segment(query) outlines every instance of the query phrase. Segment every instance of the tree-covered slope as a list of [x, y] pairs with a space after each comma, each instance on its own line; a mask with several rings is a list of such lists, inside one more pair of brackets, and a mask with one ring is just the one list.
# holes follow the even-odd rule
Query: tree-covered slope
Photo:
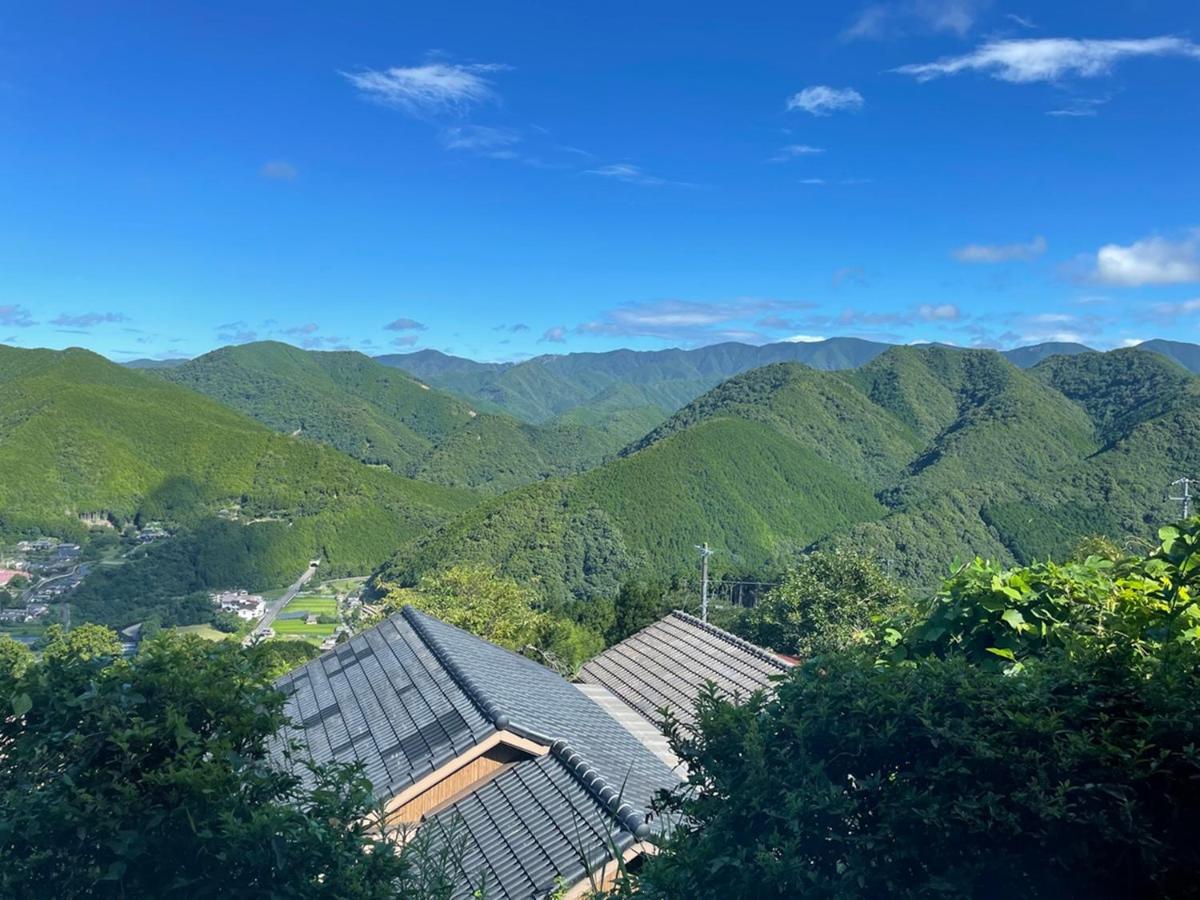
[[[1050, 357], [1033, 370], [1020, 370], [997, 353], [928, 346], [892, 348], [860, 369], [822, 373], [793, 363], [768, 366], [734, 377], [691, 403], [609, 465], [538, 490], [500, 497], [398, 553], [391, 571], [408, 578], [461, 553], [505, 568], [515, 560], [550, 586], [564, 582], [575, 595], [586, 595], [590, 582], [619, 579], [640, 564], [663, 576], [693, 568], [693, 544], [707, 539], [722, 550], [713, 561], [717, 571], [754, 571], [787, 548], [818, 544], [852, 547], [886, 563], [895, 574], [912, 582], [931, 582], [953, 562], [980, 554], [1008, 562], [1043, 557], [1091, 533], [1141, 535], [1166, 512], [1161, 500], [1170, 473], [1200, 471], [1200, 413], [1193, 412], [1197, 380], [1164, 359], [1135, 351]], [[594, 515], [607, 546], [621, 550], [584, 562], [574, 549], [546, 535], [578, 533], [584, 515]], [[598, 579], [602, 557], [625, 568]], [[572, 575], [572, 565], [590, 572], [590, 580]]]
[[205, 397], [152, 375], [115, 365], [85, 350], [31, 351], [0, 346], [0, 531], [9, 536], [35, 530], [64, 534], [79, 534], [81, 514], [100, 514], [118, 522], [164, 519], [181, 526], [190, 538], [203, 533], [212, 540], [204, 545], [188, 542], [189, 563], [210, 573], [253, 572], [258, 580], [298, 573], [310, 557], [321, 556], [334, 571], [364, 571], [379, 563], [396, 546], [437, 525], [475, 501], [469, 492], [409, 480], [362, 464], [326, 447], [278, 434]]
[[1139, 344], [1135, 349], [1160, 354], [1178, 363], [1193, 373], [1200, 373], [1200, 345], [1193, 343], [1175, 341], [1160, 339], [1154, 339]]
[[694, 545], [707, 540], [722, 557], [725, 569], [751, 570], [807, 544], [837, 528], [885, 514], [868, 489], [808, 449], [758, 422], [719, 417], [668, 437], [636, 453], [579, 476], [534, 485], [487, 502], [399, 552], [382, 574], [382, 580], [410, 583], [425, 571], [461, 561], [489, 563], [557, 600], [612, 594], [631, 570], [673, 574], [695, 555]]
[[623, 349], [600, 353], [578, 353], [537, 357], [517, 364], [481, 364], [427, 351], [379, 357], [380, 361], [420, 375], [434, 385], [532, 422], [545, 422], [580, 408], [613, 412], [638, 408], [659, 408], [667, 415], [733, 375], [776, 362], [797, 361], [822, 369], [840, 369], [862, 365], [886, 349], [886, 345], [854, 338], [836, 338], [807, 343], [784, 342], [759, 346], [730, 342], [689, 350], [636, 351]]
[[158, 373], [161, 377], [193, 389], [249, 415], [273, 429], [325, 443], [367, 463], [390, 467], [394, 472], [442, 484], [481, 488], [496, 492], [554, 475], [582, 471], [616, 450], [629, 432], [570, 422], [534, 427], [504, 415], [479, 412], [467, 401], [435, 389], [399, 369], [388, 367], [360, 353], [308, 351], [274, 341], [219, 349], [180, 366]]

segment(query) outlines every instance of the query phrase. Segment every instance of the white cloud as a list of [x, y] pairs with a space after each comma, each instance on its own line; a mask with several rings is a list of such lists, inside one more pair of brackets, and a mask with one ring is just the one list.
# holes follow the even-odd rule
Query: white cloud
[[809, 343], [820, 342], [827, 339], [823, 336], [817, 335], [798, 334], [782, 339], [786, 342], [797, 343]]
[[[753, 319], [759, 327], [781, 330], [785, 320], [775, 314], [809, 308], [808, 303], [756, 298], [740, 298], [727, 301], [709, 302], [669, 299], [627, 304], [604, 311], [600, 318], [578, 325], [575, 329], [578, 333], [618, 337], [645, 337], [701, 343], [711, 342], [716, 339], [763, 341], [766, 335], [745, 326]], [[788, 328], [801, 327], [788, 321]]]
[[996, 245], [969, 244], [956, 249], [953, 253], [954, 257], [961, 262], [972, 263], [995, 263], [1018, 260], [1030, 260], [1046, 252], [1047, 244], [1043, 237], [1039, 236], [1026, 243], [1019, 243]]
[[800, 184], [811, 185], [824, 185], [827, 183], [825, 179], [821, 178], [817, 178], [806, 178], [801, 180]]
[[923, 304], [917, 307], [917, 315], [924, 321], [957, 321], [960, 317], [960, 311], [955, 304], [941, 304], [935, 305]]
[[356, 73], [341, 73], [364, 97], [418, 116], [447, 111], [460, 112], [472, 106], [494, 100], [496, 95], [487, 74], [509, 68], [499, 64], [478, 64], [462, 65], [443, 62], [429, 62], [423, 65], [410, 67], [395, 67], [383, 70], [367, 70]]
[[793, 144], [782, 147], [777, 154], [767, 161], [777, 163], [786, 162], [802, 156], [815, 155], [821, 154], [825, 152], [824, 148], [820, 148], [808, 145], [800, 144]]
[[566, 339], [566, 328], [563, 326], [557, 326], [547, 329], [538, 342], [544, 342], [565, 343]]
[[1047, 111], [1046, 115], [1057, 117], [1080, 118], [1090, 118], [1098, 115], [1099, 108], [1109, 101], [1108, 97], [1100, 98], [1073, 98], [1067, 101], [1064, 106]]
[[901, 66], [893, 71], [914, 76], [919, 82], [971, 71], [987, 73], [996, 79], [1014, 83], [1056, 81], [1068, 76], [1087, 78], [1108, 74], [1117, 62], [1136, 57], [1182, 57], [1200, 59], [1200, 45], [1173, 35], [1145, 39], [1101, 40], [1059, 38], [1003, 40], [986, 42], [968, 54], [943, 58], [934, 62]]
[[861, 94], [852, 88], [836, 88], [824, 85], [818, 85], [805, 88], [788, 99], [786, 106], [788, 110], [799, 109], [817, 116], [824, 116], [838, 111], [847, 110], [852, 111], [860, 109], [865, 102]]
[[521, 141], [521, 136], [511, 129], [474, 125], [448, 127], [442, 131], [442, 141], [447, 149], [468, 151], [501, 158], [508, 158], [515, 155], [510, 148]]
[[60, 314], [49, 323], [56, 326], [81, 329], [89, 329], [101, 324], [120, 323], [129, 321], [127, 316], [121, 313], [108, 312], [104, 313], [93, 312], [77, 315]]
[[1135, 347], [1145, 342], [1145, 339], [1141, 338], [1122, 338], [1118, 345], [1124, 348]]
[[1101, 247], [1096, 255], [1095, 280], [1104, 283], [1123, 286], [1138, 286], [1152, 284], [1174, 284], [1200, 281], [1200, 229], [1179, 242], [1156, 236], [1143, 239], [1126, 246], [1111, 244]]
[[664, 186], [691, 187], [695, 186], [685, 182], [673, 181], [647, 173], [638, 166], [627, 163], [617, 163], [586, 170], [585, 174], [593, 175], [632, 184], [654, 187]]
[[284, 160], [271, 160], [266, 163], [260, 168], [259, 173], [262, 177], [273, 180], [294, 180], [299, 174], [295, 166]]
[[1152, 308], [1152, 312], [1157, 316], [1167, 318], [1174, 318], [1180, 316], [1200, 313], [1200, 298], [1180, 302], [1155, 304]]
[[877, 3], [867, 6], [842, 34], [844, 40], [867, 39], [878, 40], [901, 36], [911, 31], [955, 34], [961, 37], [970, 31], [987, 0], [908, 0], [908, 2]]
[[1005, 14], [1005, 18], [1013, 22], [1023, 28], [1030, 29], [1036, 29], [1037, 26], [1030, 18], [1012, 13]]

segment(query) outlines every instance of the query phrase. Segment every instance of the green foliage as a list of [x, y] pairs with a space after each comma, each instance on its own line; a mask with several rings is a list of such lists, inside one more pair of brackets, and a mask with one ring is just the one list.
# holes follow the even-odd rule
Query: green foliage
[[372, 838], [367, 818], [373, 811], [370, 785], [356, 767], [315, 767], [307, 777], [270, 764], [267, 742], [283, 723], [283, 698], [270, 684], [271, 665], [265, 653], [245, 653], [235, 644], [166, 635], [147, 643], [133, 660], [118, 659], [95, 628], [52, 636], [42, 662], [0, 680], [3, 696], [20, 698], [19, 713], [0, 719], [0, 857], [0, 892], [9, 897], [367, 897], [427, 896], [414, 888], [411, 860]]
[[256, 643], [245, 651], [253, 658], [254, 665], [260, 668], [266, 678], [273, 680], [302, 665], [319, 655], [320, 651], [307, 641], [289, 640], [269, 640]]
[[1117, 649], [1149, 657], [1167, 642], [1200, 643], [1200, 610], [1195, 593], [1200, 582], [1200, 517], [1181, 524], [1160, 528], [1161, 544], [1147, 557], [1125, 557], [1113, 560], [1098, 555], [1067, 564], [1044, 563], [1008, 570], [978, 559], [956, 572], [901, 638], [894, 640], [886, 658], [895, 661], [929, 655], [963, 654], [977, 664], [1010, 670], [1053, 647], [1076, 653], [1080, 648]]
[[672, 607], [666, 587], [645, 579], [636, 579], [623, 584], [615, 600], [613, 620], [606, 634], [608, 644], [615, 644], [655, 622], [671, 611]]
[[[127, 566], [96, 568], [95, 585], [76, 597], [82, 619], [124, 625], [156, 612], [169, 624], [206, 621], [197, 604], [179, 599], [210, 586], [262, 587], [291, 581], [315, 555], [335, 573], [365, 572], [379, 564], [399, 544], [441, 522], [475, 500], [463, 491], [411, 481], [361, 464], [327, 448], [274, 433], [193, 392], [150, 375], [122, 368], [86, 351], [32, 351], [0, 347], [0, 506], [14, 522], [20, 517], [64, 530], [83, 513], [103, 513], [118, 521], [170, 520], [182, 526], [175, 538], [152, 545]], [[221, 507], [236, 510], [237, 522], [214, 517]]]
[[786, 574], [782, 584], [772, 590], [743, 617], [737, 628], [748, 640], [784, 653], [805, 658], [839, 653], [863, 644], [883, 617], [894, 613], [904, 598], [904, 591], [882, 572], [872, 560], [859, 555], [837, 551], [818, 551], [803, 557]]
[[793, 364], [769, 365], [732, 378], [691, 403], [615, 460], [587, 473], [511, 493], [477, 508], [400, 551], [385, 572], [404, 584], [451, 559], [488, 564], [535, 587], [548, 602], [613, 596], [638, 570], [669, 577], [694, 569], [693, 545], [707, 540], [717, 548], [713, 573], [754, 572], [778, 566], [807, 548], [843, 549], [890, 563], [899, 582], [925, 590], [934, 588], [955, 561], [982, 556], [1006, 565], [1067, 556], [1084, 535], [1107, 535], [1117, 540], [1151, 535], [1165, 512], [1162, 488], [1180, 472], [1200, 471], [1200, 381], [1158, 355], [1136, 351], [1052, 356], [1031, 370], [1019, 370], [997, 353], [936, 347], [891, 348], [857, 370], [824, 372]]
[[776, 700], [759, 697], [740, 708], [712, 694], [701, 699], [696, 734], [676, 734], [673, 745], [689, 767], [691, 792], [679, 794], [676, 812], [690, 821], [643, 870], [641, 896], [653, 897], [1056, 897], [1192, 896], [1200, 855], [1191, 826], [1200, 804], [1200, 678], [1195, 657], [1165, 659], [1151, 680], [1119, 659], [1089, 655], [1069, 661], [1054, 655], [1014, 679], [976, 667], [962, 657], [925, 659], [908, 668], [878, 669], [857, 656], [828, 657], [781, 683]]
[[563, 423], [538, 428], [504, 415], [477, 412], [468, 402], [433, 389], [396, 368], [385, 366], [358, 352], [312, 352], [276, 342], [261, 342], [222, 348], [175, 367], [157, 371], [161, 378], [192, 388], [277, 430], [322, 442], [367, 463], [386, 466], [397, 473], [436, 483], [501, 491], [557, 474], [579, 471], [594, 464], [632, 438], [615, 423], [611, 434], [605, 424]]
[[[0, 684], [10, 684], [15, 680], [19, 679], [33, 662], [35, 657], [33, 653], [24, 643], [17, 641], [6, 635], [0, 635]], [[5, 697], [0, 695], [0, 704], [4, 703]], [[11, 702], [11, 694], [6, 698]], [[8, 714], [6, 709], [3, 714]]]
[[425, 575], [416, 588], [390, 588], [385, 594], [383, 608], [386, 613], [409, 605], [503, 647], [528, 655], [567, 674], [573, 673], [583, 662], [603, 649], [603, 638], [594, 631], [563, 617], [535, 609], [533, 597], [515, 581], [498, 576], [493, 570], [482, 566], [460, 565]]
[[931, 604], [878, 629], [880, 641], [861, 650], [823, 654], [741, 707], [712, 690], [699, 699], [695, 726], [670, 725], [671, 745], [690, 770], [688, 783], [665, 803], [682, 824], [641, 873], [641, 897], [1002, 897], [1191, 897], [1200, 853], [1191, 825], [1200, 811], [1200, 662], [1195, 593], [1200, 586], [1200, 523], [1199, 519], [1161, 529], [1161, 544], [1145, 558], [1090, 556], [1082, 562], [1005, 570], [977, 561], [954, 574]]

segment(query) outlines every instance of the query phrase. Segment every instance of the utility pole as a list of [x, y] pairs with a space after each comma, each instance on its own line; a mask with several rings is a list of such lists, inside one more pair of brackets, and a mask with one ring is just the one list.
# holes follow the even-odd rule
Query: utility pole
[[1185, 476], [1171, 483], [1170, 487], [1175, 488], [1181, 488], [1180, 496], [1169, 496], [1167, 500], [1174, 501], [1178, 501], [1182, 503], [1182, 518], [1185, 519], [1189, 518], [1192, 497], [1191, 488], [1194, 485], [1200, 485], [1200, 480], [1190, 478]]
[[707, 623], [708, 599], [708, 558], [714, 552], [706, 542], [702, 545], [697, 545], [695, 549], [699, 551], [701, 555], [702, 577], [701, 618], [703, 622]]

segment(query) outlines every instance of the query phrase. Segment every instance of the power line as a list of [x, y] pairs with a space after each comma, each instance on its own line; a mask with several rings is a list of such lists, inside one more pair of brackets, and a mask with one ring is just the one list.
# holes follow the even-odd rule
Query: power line
[[1180, 496], [1169, 496], [1167, 500], [1181, 502], [1182, 506], [1182, 519], [1189, 519], [1192, 496], [1191, 489], [1193, 485], [1200, 485], [1200, 480], [1191, 478], [1185, 476], [1172, 482], [1170, 488], [1181, 488]]

